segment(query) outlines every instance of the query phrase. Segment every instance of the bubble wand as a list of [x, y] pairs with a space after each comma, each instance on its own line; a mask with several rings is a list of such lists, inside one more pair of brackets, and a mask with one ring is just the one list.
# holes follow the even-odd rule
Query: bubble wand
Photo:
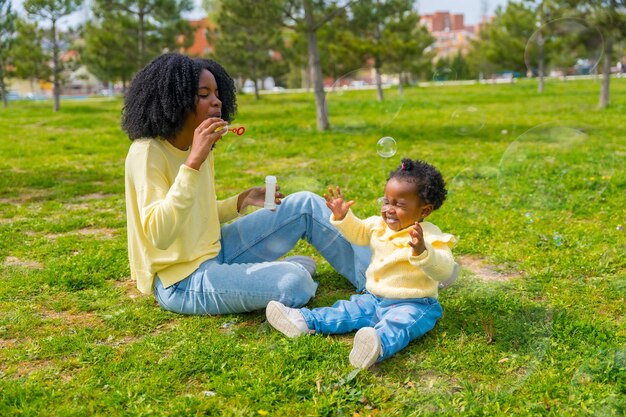
[[220, 131], [224, 129], [225, 129], [229, 132], [232, 132], [238, 135], [238, 136], [242, 136], [245, 132], [245, 130], [246, 130], [244, 126], [240, 126], [236, 128], [229, 128], [231, 127], [227, 125], [217, 130]]

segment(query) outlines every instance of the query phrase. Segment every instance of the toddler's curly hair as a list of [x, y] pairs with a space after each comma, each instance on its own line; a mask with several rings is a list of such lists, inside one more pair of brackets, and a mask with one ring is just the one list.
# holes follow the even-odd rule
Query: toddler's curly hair
[[433, 210], [437, 210], [443, 203], [446, 198], [447, 192], [443, 178], [440, 172], [433, 166], [421, 160], [412, 160], [409, 158], [403, 158], [401, 165], [391, 172], [387, 180], [394, 178], [398, 180], [414, 183], [416, 187], [417, 194], [424, 203], [433, 205]]

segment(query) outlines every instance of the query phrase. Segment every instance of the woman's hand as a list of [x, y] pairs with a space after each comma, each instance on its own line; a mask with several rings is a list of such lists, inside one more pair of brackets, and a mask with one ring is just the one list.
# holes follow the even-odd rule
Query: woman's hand
[[423, 253], [426, 249], [424, 242], [423, 230], [419, 222], [416, 222], [414, 227], [409, 230], [409, 233], [411, 237], [409, 244], [412, 248], [413, 252], [413, 256], [418, 256]]
[[[244, 209], [249, 206], [263, 207], [264, 205], [266, 187], [253, 187], [241, 193], [238, 198], [237, 207], [238, 212], [240, 212]], [[279, 192], [280, 186], [276, 185], [275, 202], [276, 206], [281, 204], [281, 199], [285, 197], [282, 193]]]
[[190, 153], [185, 163], [188, 167], [198, 170], [207, 157], [214, 145], [228, 130], [222, 127], [229, 125], [227, 124], [229, 123], [219, 118], [212, 117], [205, 120], [195, 129]]
[[343, 220], [349, 209], [355, 202], [352, 200], [345, 202], [343, 197], [339, 186], [336, 187], [336, 196], [330, 186], [328, 189], [328, 195], [324, 193], [324, 197], [326, 201], [326, 204], [331, 210], [336, 221], [337, 220]]

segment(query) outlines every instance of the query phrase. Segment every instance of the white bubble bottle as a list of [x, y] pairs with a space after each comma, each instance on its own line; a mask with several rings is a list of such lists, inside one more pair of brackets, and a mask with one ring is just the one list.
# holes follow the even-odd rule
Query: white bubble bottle
[[277, 180], [275, 176], [265, 176], [265, 189], [266, 187], [265, 195], [264, 208], [271, 209], [276, 209], [275, 199], [276, 187]]

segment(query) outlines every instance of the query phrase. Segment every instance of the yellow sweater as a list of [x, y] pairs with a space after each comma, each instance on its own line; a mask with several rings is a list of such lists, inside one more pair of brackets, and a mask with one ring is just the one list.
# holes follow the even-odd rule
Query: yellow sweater
[[132, 279], [136, 280], [138, 289], [147, 294], [152, 292], [155, 274], [158, 274], [165, 288], [180, 281], [196, 270], [201, 263], [216, 256], [220, 250], [220, 224], [237, 217], [237, 195], [222, 201], [217, 201], [214, 180], [214, 166], [212, 152], [198, 171], [183, 165], [190, 151], [181, 151], [165, 140], [153, 139], [137, 139], [131, 144], [125, 163], [125, 187], [129, 260]]
[[364, 220], [358, 219], [350, 210], [342, 221], [337, 221], [332, 214], [330, 220], [350, 242], [359, 245], [369, 245], [372, 251], [372, 258], [366, 273], [366, 289], [374, 295], [386, 298], [397, 299], [431, 297], [435, 299], [438, 295], [438, 282], [450, 278], [455, 264], [451, 250], [457, 241], [452, 234], [443, 233], [435, 224], [427, 222], [420, 223], [424, 232], [425, 251], [418, 256], [412, 256], [412, 249], [408, 243], [411, 239], [408, 228], [396, 232], [388, 228], [381, 216], [370, 217]]

